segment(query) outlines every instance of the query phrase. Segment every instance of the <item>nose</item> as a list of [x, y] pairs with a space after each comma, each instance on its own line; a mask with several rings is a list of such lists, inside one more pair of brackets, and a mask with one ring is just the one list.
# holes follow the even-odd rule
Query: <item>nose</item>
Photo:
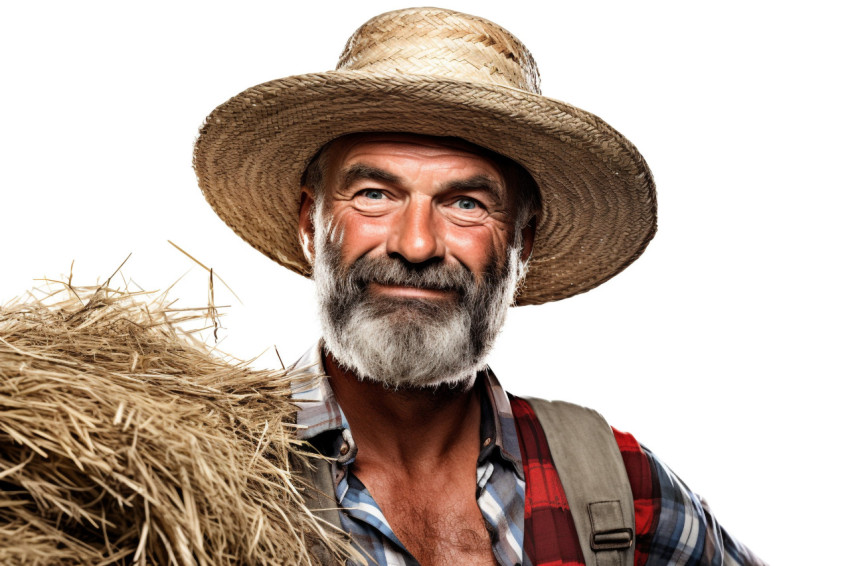
[[423, 263], [432, 259], [444, 257], [445, 251], [444, 241], [439, 229], [439, 222], [432, 208], [431, 200], [427, 198], [413, 198], [394, 220], [394, 224], [387, 245], [387, 253], [391, 255], [398, 254], [411, 263]]

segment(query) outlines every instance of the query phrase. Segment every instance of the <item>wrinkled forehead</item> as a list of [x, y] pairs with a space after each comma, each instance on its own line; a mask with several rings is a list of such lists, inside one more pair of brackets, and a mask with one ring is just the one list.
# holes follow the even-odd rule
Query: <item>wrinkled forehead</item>
[[462, 139], [453, 137], [441, 137], [404, 133], [358, 133], [341, 137], [330, 143], [326, 148], [328, 155], [328, 164], [331, 171], [338, 173], [341, 166], [348, 160], [367, 153], [373, 156], [386, 152], [403, 150], [408, 148], [424, 155], [454, 155], [475, 158], [482, 170], [492, 176], [509, 194], [512, 188], [507, 186], [506, 179], [507, 158]]

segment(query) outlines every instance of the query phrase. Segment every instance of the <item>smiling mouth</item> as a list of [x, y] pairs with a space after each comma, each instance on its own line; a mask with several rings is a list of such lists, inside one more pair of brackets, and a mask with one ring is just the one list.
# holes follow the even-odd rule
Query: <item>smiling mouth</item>
[[379, 294], [403, 298], [438, 300], [443, 300], [454, 297], [458, 294], [454, 289], [448, 289], [432, 288], [409, 286], [371, 282], [369, 285], [370, 290]]

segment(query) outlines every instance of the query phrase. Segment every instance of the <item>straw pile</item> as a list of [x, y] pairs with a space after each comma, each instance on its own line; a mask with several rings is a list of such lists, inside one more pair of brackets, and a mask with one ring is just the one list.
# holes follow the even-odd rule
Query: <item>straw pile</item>
[[172, 310], [162, 301], [150, 303], [140, 294], [101, 288], [67, 287], [67, 297], [48, 306], [45, 299], [0, 308], [0, 564], [316, 564], [316, 548], [325, 548], [340, 564], [350, 550], [336, 532], [311, 515], [304, 506], [298, 476], [292, 472], [293, 458], [304, 458], [293, 435], [293, 409], [287, 392], [293, 376], [281, 371], [251, 371], [242, 365], [223, 361], [178, 328], [178, 324], [200, 313]]

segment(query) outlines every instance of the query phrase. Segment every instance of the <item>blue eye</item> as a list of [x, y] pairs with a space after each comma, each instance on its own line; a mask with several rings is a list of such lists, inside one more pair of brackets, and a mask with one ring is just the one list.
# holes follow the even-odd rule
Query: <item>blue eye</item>
[[363, 190], [363, 196], [368, 199], [373, 200], [379, 200], [385, 197], [382, 191], [376, 190]]
[[455, 201], [455, 205], [459, 208], [465, 210], [473, 210], [479, 207], [478, 202], [473, 199], [469, 198], [461, 198]]

